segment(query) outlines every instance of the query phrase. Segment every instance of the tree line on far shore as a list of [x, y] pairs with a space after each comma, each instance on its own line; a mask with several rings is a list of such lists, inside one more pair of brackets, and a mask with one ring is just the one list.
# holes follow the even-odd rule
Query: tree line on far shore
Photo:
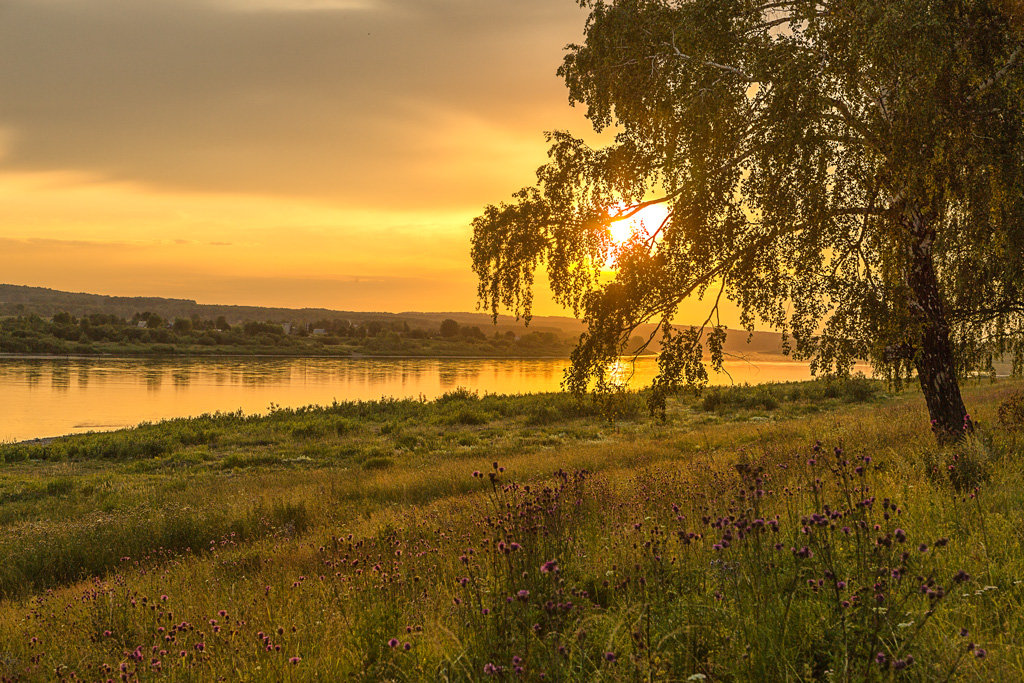
[[356, 322], [338, 318], [297, 325], [263, 321], [228, 321], [223, 315], [209, 320], [197, 316], [166, 319], [152, 312], [139, 312], [129, 318], [97, 313], [77, 317], [65, 312], [58, 312], [50, 318], [29, 314], [0, 319], [0, 352], [26, 354], [158, 353], [191, 352], [238, 352], [328, 355], [351, 353], [480, 353], [488, 355], [513, 354], [534, 355], [567, 353], [575, 340], [552, 333], [535, 331], [519, 336], [510, 331], [496, 332], [489, 336], [477, 326], [465, 326], [452, 319], [444, 319], [436, 330], [410, 326], [407, 321], [375, 320]]

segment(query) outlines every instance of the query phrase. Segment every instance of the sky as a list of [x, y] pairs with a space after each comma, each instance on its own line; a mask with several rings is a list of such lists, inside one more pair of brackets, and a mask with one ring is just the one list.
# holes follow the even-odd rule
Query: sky
[[[476, 286], [469, 259], [470, 222], [487, 203], [499, 202], [530, 181], [545, 157], [544, 130], [589, 131], [582, 110], [569, 107], [566, 89], [555, 73], [567, 43], [581, 40], [585, 14], [573, 0], [0, 0], [0, 253], [4, 253], [0, 282], [109, 294], [182, 297], [215, 303], [389, 311], [474, 309]], [[541, 295], [535, 313], [556, 314], [562, 311]]]

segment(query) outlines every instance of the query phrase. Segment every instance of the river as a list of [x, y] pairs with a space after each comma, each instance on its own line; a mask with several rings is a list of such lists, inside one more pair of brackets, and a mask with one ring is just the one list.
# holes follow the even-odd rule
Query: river
[[[482, 393], [525, 393], [558, 391], [567, 359], [274, 359], [252, 358], [206, 359], [52, 359], [4, 358], [0, 360], [0, 441], [17, 441], [74, 433], [122, 428], [142, 422], [221, 411], [266, 412], [271, 405], [290, 407], [354, 400], [373, 400], [385, 397], [436, 397], [461, 386]], [[801, 362], [726, 362], [730, 376], [711, 377], [714, 384], [775, 382], [810, 379], [809, 367]], [[652, 358], [639, 359], [630, 386], [643, 386], [651, 381], [657, 369]]]

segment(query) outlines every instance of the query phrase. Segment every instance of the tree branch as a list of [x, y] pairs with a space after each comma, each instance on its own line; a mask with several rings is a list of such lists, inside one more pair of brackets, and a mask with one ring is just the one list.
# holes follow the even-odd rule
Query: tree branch
[[858, 133], [877, 151], [884, 156], [887, 156], [882, 144], [872, 133], [869, 128], [858, 119], [852, 112], [846, 102], [838, 98], [824, 97], [825, 101], [833, 106], [840, 114], [843, 120]]
[[681, 194], [682, 190], [677, 191], [663, 197], [646, 201], [623, 210], [625, 212], [620, 212], [610, 217], [610, 222], [617, 222], [631, 218], [641, 211], [649, 207], [667, 202]]
[[972, 103], [975, 99], [983, 94], [995, 85], [999, 80], [1005, 76], [1008, 72], [1016, 63], [1024, 50], [1024, 46], [1019, 46], [1010, 56], [1007, 61], [997, 72], [978, 87], [976, 91], [967, 98], [967, 103]]
[[740, 77], [751, 83], [756, 82], [754, 78], [742, 70], [732, 66], [722, 64], [712, 61], [696, 59], [680, 51], [675, 42], [675, 36], [673, 32], [673, 39], [671, 43], [664, 43], [672, 49], [675, 55], [682, 59], [689, 61], [694, 61], [700, 64], [731, 73]]

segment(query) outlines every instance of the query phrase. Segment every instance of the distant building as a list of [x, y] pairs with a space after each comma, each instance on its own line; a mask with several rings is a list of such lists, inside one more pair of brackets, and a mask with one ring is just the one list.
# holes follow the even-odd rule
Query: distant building
[[146, 328], [148, 324], [146, 320], [139, 320], [137, 323], [137, 328]]
[[289, 335], [292, 333], [292, 323], [290, 322], [281, 323], [284, 334]]
[[325, 329], [321, 328], [317, 328], [313, 330], [312, 334], [315, 336], [325, 336], [327, 335], [327, 331]]

